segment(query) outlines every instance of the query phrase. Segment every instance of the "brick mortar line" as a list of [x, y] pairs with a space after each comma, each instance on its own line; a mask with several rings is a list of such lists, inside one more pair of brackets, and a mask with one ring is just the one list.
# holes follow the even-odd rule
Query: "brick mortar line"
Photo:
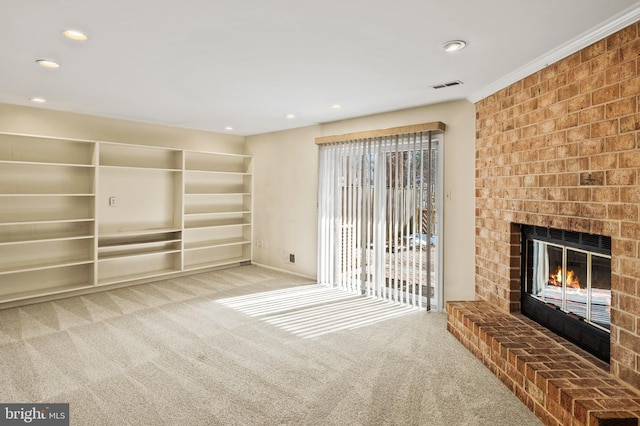
[[[564, 413], [572, 418], [577, 414], [588, 423], [592, 415], [615, 415], [639, 418], [640, 412], [640, 395], [636, 394], [634, 399], [627, 393], [619, 395], [606, 395], [598, 391], [595, 398], [585, 399], [571, 397], [571, 390], [591, 390], [594, 386], [574, 387], [577, 383], [611, 385], [609, 389], [631, 391], [629, 386], [585, 360], [587, 366], [597, 371], [599, 378], [571, 378], [574, 382], [568, 382], [568, 387], [563, 387], [560, 379], [543, 377], [543, 371], [563, 371], [548, 369], [535, 369], [532, 362], [528, 362], [522, 358], [536, 355], [519, 355], [492, 334], [500, 331], [500, 325], [494, 325], [510, 320], [512, 324], [502, 328], [507, 330], [530, 329], [538, 340], [539, 345], [551, 345], [575, 358], [579, 356], [553, 339], [511, 315], [495, 311], [485, 302], [469, 302], [477, 308], [484, 307], [488, 312], [480, 313], [478, 309], [472, 311], [456, 306], [460, 302], [451, 302], [448, 307], [449, 318], [447, 327], [458, 340], [469, 350], [513, 392], [528, 407], [540, 418], [545, 421], [546, 415], [552, 416], [558, 424], [563, 424], [567, 419]], [[596, 400], [620, 402], [617, 406], [621, 407], [631, 401], [636, 404], [636, 410], [613, 409], [607, 410]], [[549, 398], [549, 385], [554, 386], [559, 385], [557, 391], [557, 401]], [[522, 375], [522, 385], [509, 372], [509, 366]], [[533, 382], [526, 374], [527, 367], [533, 370]], [[494, 357], [504, 360], [504, 368], [494, 361]], [[567, 402], [563, 405], [563, 397], [570, 400], [570, 411], [566, 409]], [[470, 335], [475, 336], [476, 345], [465, 335]], [[592, 404], [591, 409], [585, 410], [584, 404]], [[533, 346], [527, 349], [538, 351], [540, 347]], [[486, 321], [492, 315], [496, 317], [493, 321]], [[544, 410], [545, 416], [541, 416], [540, 410]], [[481, 334], [486, 336], [483, 340]], [[515, 348], [523, 350], [528, 348]]]

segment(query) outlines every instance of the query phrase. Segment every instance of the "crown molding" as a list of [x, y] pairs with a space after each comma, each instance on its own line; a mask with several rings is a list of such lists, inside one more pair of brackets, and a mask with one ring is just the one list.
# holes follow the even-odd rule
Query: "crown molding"
[[467, 98], [470, 102], [475, 103], [544, 68], [618, 31], [640, 20], [640, 0], [634, 4], [634, 5], [602, 24], [597, 26], [564, 44], [559, 46], [540, 57], [530, 62], [524, 66], [508, 74], [503, 77], [471, 95]]

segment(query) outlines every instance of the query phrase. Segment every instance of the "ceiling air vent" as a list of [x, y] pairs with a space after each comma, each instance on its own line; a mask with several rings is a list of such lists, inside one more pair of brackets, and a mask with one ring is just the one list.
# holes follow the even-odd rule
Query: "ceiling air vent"
[[463, 82], [459, 80], [455, 80], [455, 81], [445, 83], [432, 86], [435, 89], [440, 89], [453, 86], [459, 85], [463, 84]]

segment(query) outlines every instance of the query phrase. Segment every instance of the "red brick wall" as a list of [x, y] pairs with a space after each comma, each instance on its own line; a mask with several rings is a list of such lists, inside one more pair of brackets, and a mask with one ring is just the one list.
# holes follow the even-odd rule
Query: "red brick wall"
[[612, 236], [612, 353], [611, 372], [640, 389], [640, 149], [638, 135], [640, 124], [640, 24], [636, 23], [476, 103], [476, 297], [490, 302], [506, 311], [519, 311], [520, 284], [519, 269], [519, 224], [529, 224]]

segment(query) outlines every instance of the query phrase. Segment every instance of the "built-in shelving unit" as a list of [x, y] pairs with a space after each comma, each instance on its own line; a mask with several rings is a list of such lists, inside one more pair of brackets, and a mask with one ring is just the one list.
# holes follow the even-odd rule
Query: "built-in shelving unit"
[[145, 278], [158, 277], [164, 275], [176, 273], [181, 271], [181, 229], [157, 229], [134, 232], [123, 232], [115, 234], [102, 235], [99, 237], [98, 256], [99, 265], [98, 270], [98, 285], [102, 285]]
[[97, 286], [174, 274], [182, 271], [181, 252], [183, 151], [164, 148], [146, 147], [116, 144], [99, 143], [99, 195], [98, 271]]
[[197, 152], [185, 152], [184, 228], [184, 268], [190, 270], [206, 268], [212, 259], [219, 265], [251, 261], [251, 225], [252, 221], [251, 210], [252, 204], [251, 191], [252, 185], [251, 158], [246, 156]]
[[252, 186], [251, 157], [247, 156], [115, 143], [0, 133], [0, 304], [79, 290], [95, 289], [114, 284], [132, 283], [244, 262], [251, 261]]
[[94, 283], [95, 201], [95, 145], [81, 141], [0, 134], [0, 303], [25, 298], [44, 293], [53, 294], [91, 287]]

